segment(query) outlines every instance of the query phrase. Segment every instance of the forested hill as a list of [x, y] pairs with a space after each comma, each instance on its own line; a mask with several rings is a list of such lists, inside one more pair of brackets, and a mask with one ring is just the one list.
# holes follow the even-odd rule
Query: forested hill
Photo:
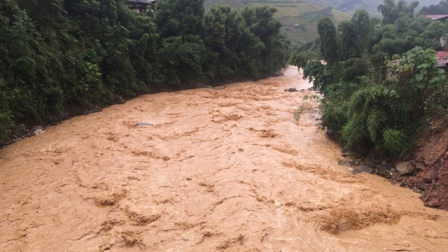
[[350, 15], [346, 14], [331, 7], [316, 4], [311, 1], [309, 2], [293, 0], [206, 0], [205, 3], [206, 10], [209, 10], [213, 6], [224, 4], [240, 9], [250, 6], [268, 6], [276, 8], [275, 18], [281, 22], [283, 31], [289, 38], [293, 45], [314, 41], [317, 37], [317, 21], [323, 17], [328, 17], [337, 24], [343, 21], [350, 19]]
[[19, 123], [38, 124], [55, 122], [89, 108], [111, 104], [143, 93], [192, 87], [204, 83], [215, 83], [233, 79], [250, 78], [254, 79], [270, 75], [286, 65], [288, 42], [280, 32], [281, 25], [274, 17], [275, 10], [269, 7], [253, 7], [238, 11], [229, 7], [220, 7], [205, 13], [204, 0], [158, 0], [155, 13], [150, 15], [134, 13], [120, 0], [1, 0], [0, 5], [0, 142], [18, 133], [13, 127]]

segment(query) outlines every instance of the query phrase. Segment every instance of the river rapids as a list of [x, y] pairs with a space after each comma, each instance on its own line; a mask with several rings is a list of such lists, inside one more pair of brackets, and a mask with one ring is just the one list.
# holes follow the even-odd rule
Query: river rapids
[[[418, 194], [390, 183], [387, 179], [364, 173], [353, 175], [348, 166], [337, 165], [341, 158], [341, 148], [326, 138], [324, 131], [319, 129], [318, 93], [306, 89], [311, 86], [294, 66], [284, 70], [284, 75], [255, 82], [234, 83], [216, 88], [205, 88], [175, 92], [144, 95], [122, 104], [109, 107], [100, 112], [73, 118], [46, 129], [43, 133], [16, 143], [0, 151], [0, 251], [290, 251], [448, 251], [448, 216], [446, 212], [423, 207]], [[288, 88], [296, 88], [304, 92], [284, 92]]]

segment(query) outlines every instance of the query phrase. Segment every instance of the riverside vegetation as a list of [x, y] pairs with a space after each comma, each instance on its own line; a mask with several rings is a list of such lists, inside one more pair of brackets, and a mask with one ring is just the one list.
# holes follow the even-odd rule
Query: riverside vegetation
[[[377, 9], [383, 14], [382, 20], [370, 17], [366, 11], [360, 9], [352, 16], [351, 20], [340, 23], [337, 28], [329, 18], [322, 18], [318, 24], [319, 41], [306, 44], [297, 49], [291, 60], [296, 65], [304, 68], [304, 75], [314, 82], [314, 88], [319, 90], [324, 96], [321, 107], [322, 111], [322, 124], [328, 129], [329, 133], [350, 150], [362, 154], [372, 153], [384, 157], [399, 158], [413, 150], [413, 143], [418, 133], [432, 118], [445, 114], [447, 109], [446, 74], [444, 70], [436, 67], [435, 50], [440, 48], [439, 38], [447, 33], [448, 27], [446, 22], [432, 21], [424, 16], [413, 13], [419, 2], [408, 4], [404, 1], [385, 0]], [[422, 8], [422, 12], [426, 11], [431, 8]], [[326, 62], [320, 62], [321, 57]]]
[[36, 124], [55, 122], [89, 108], [106, 105], [144, 93], [195, 87], [205, 82], [214, 83], [237, 79], [255, 79], [270, 75], [285, 66], [288, 56], [288, 41], [280, 32], [281, 24], [273, 18], [276, 9], [268, 7], [249, 7], [240, 11], [224, 6], [215, 7], [205, 14], [203, 0], [157, 0], [157, 11], [148, 15], [135, 13], [127, 8], [123, 0], [2, 0], [0, 4], [0, 142], [9, 139], [15, 124], [25, 122]]

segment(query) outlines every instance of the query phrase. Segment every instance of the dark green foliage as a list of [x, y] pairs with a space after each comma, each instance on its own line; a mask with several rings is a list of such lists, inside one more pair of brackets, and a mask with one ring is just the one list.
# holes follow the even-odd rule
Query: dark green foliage
[[[207, 73], [215, 78], [221, 79], [222, 78], [250, 76], [255, 77], [259, 77], [259, 71], [249, 69], [257, 69], [257, 65], [261, 60], [261, 48], [264, 46], [258, 37], [250, 31], [241, 13], [227, 6], [218, 6], [212, 8], [209, 13], [205, 16], [204, 29], [204, 41], [208, 49], [209, 59], [215, 64], [212, 64], [213, 68], [209, 67]], [[214, 51], [214, 54], [209, 53]]]
[[159, 33], [162, 38], [174, 36], [180, 36], [184, 37], [190, 35], [200, 35], [202, 28], [202, 19], [205, 11], [203, 5], [205, 0], [158, 0], [156, 7], [157, 11], [155, 14], [154, 20], [158, 27]]
[[336, 30], [335, 26], [329, 18], [325, 17], [320, 19], [317, 27], [320, 40], [321, 52], [323, 58], [327, 63], [327, 64], [331, 66], [335, 64], [339, 59], [338, 51], [338, 46], [336, 34]]
[[[440, 47], [440, 45], [438, 41], [444, 33], [441, 28], [437, 33], [435, 25], [433, 27], [431, 20], [422, 16], [410, 17], [406, 16], [398, 19], [395, 24], [381, 25], [377, 25], [373, 31], [374, 37], [371, 42], [372, 46], [372, 52], [384, 52], [391, 56], [395, 54], [400, 54], [412, 49], [416, 46], [426, 46], [432, 49], [436, 49]], [[435, 29], [428, 29], [430, 25]], [[436, 40], [435, 37], [439, 37]]]
[[313, 88], [316, 90], [320, 90], [323, 94], [327, 88], [327, 84], [331, 82], [330, 80], [331, 74], [331, 70], [324, 65], [321, 61], [317, 60], [311, 60], [305, 65], [304, 72], [304, 78], [308, 78], [309, 82], [313, 82]]
[[351, 22], [345, 21], [340, 23], [338, 29], [341, 33], [341, 60], [345, 60], [351, 57], [358, 57], [362, 56], [362, 51], [361, 44], [358, 38], [358, 35], [357, 30], [353, 22]]
[[1, 0], [0, 5], [0, 141], [7, 138], [16, 122], [51, 123], [67, 117], [67, 113], [75, 114], [94, 106], [103, 106], [117, 101], [117, 97], [131, 98], [139, 94], [168, 89], [186, 88], [197, 82], [220, 82], [235, 78], [256, 78], [269, 75], [283, 67], [287, 59], [288, 45], [284, 36], [280, 34], [280, 23], [273, 18], [276, 9], [262, 7], [247, 9], [241, 12], [225, 7], [218, 7], [204, 17], [203, 0], [186, 1], [180, 0], [157, 0], [157, 11], [150, 15], [134, 13], [120, 0]]
[[405, 133], [401, 131], [393, 129], [388, 129], [383, 132], [384, 143], [384, 148], [390, 152], [394, 157], [398, 157], [404, 152], [402, 151], [406, 151], [406, 148], [409, 144], [409, 139]]
[[289, 64], [294, 65], [300, 68], [304, 68], [308, 62], [317, 58], [320, 58], [320, 39], [318, 38], [313, 42], [309, 42], [302, 44], [299, 45], [294, 48], [290, 58], [289, 60]]
[[338, 28], [338, 32], [340, 32], [340, 39], [341, 59], [346, 60], [351, 57], [362, 57], [367, 51], [369, 40], [370, 32], [371, 34], [369, 16], [366, 11], [362, 10], [358, 10], [353, 16], [350, 21], [341, 22]]
[[[446, 73], [441, 69], [436, 68], [435, 50], [423, 49], [417, 45], [425, 45], [430, 48], [436, 47], [436, 41], [446, 30], [446, 25], [438, 21], [433, 23], [424, 17], [414, 17], [413, 13], [416, 3], [409, 5], [402, 1], [396, 2], [386, 0], [384, 6], [379, 6], [385, 16], [382, 24], [374, 20], [370, 20], [365, 12], [357, 12], [350, 21], [341, 23], [338, 28], [336, 38], [339, 42], [336, 47], [340, 49], [339, 57], [335, 63], [336, 54], [332, 51], [335, 46], [330, 40], [334, 41], [331, 27], [327, 20], [322, 21], [320, 37], [324, 44], [321, 48], [322, 57], [332, 64], [324, 64], [319, 61], [306, 58], [307, 62], [304, 67], [304, 77], [314, 81], [314, 87], [325, 95], [321, 105], [322, 111], [322, 124], [347, 147], [361, 154], [365, 154], [370, 151], [396, 158], [410, 150], [415, 136], [431, 109], [444, 112], [443, 106], [436, 106], [437, 103], [446, 104], [446, 96], [442, 90], [446, 90]], [[303, 66], [305, 51], [302, 51], [294, 58], [298, 65]], [[402, 54], [393, 56], [399, 61], [390, 62], [387, 55]]]
[[329, 99], [324, 99], [321, 106], [322, 112], [322, 126], [326, 127], [331, 132], [338, 134], [340, 133], [343, 127], [348, 121], [348, 112], [347, 114], [348, 108], [347, 103], [341, 100], [337, 100], [333, 101]]
[[4, 80], [0, 78], [0, 140], [5, 139], [11, 131], [11, 129], [13, 125], [13, 121], [11, 117], [11, 111], [9, 108], [7, 95], [5, 91], [6, 89], [5, 85]]
[[448, 1], [446, 0], [441, 0], [439, 4], [435, 5], [426, 6], [422, 8], [421, 12], [422, 14], [431, 15], [444, 14], [448, 14]]
[[205, 45], [199, 37], [192, 36], [185, 40], [178, 36], [176, 37], [170, 37], [163, 40], [159, 56], [161, 63], [165, 68], [164, 74], [166, 77], [166, 81], [172, 84], [178, 84], [185, 81], [204, 81], [205, 79], [202, 73], [202, 69], [205, 61], [206, 51]]
[[440, 43], [440, 38], [443, 34], [444, 36], [448, 30], [448, 24], [443, 22], [435, 21], [437, 22], [432, 22], [427, 26], [426, 26], [424, 31], [420, 33], [417, 39], [417, 42], [419, 46], [426, 48], [437, 49], [441, 46]]
[[412, 17], [414, 13], [414, 9], [419, 5], [419, 1], [414, 1], [409, 4], [404, 0], [399, 0], [396, 4], [395, 0], [384, 0], [384, 3], [378, 6], [378, 10], [383, 16], [383, 23], [386, 24], [392, 24], [399, 18], [404, 16], [408, 16]]
[[446, 76], [444, 70], [436, 68], [435, 51], [428, 49], [424, 50], [420, 47], [416, 47], [405, 53], [399, 60], [398, 64], [390, 64], [389, 67], [395, 75], [401, 85], [413, 91], [421, 91], [423, 94], [427, 91], [440, 90], [446, 83]]
[[301, 51], [303, 52], [298, 52], [292, 55], [292, 56], [289, 62], [290, 62], [290, 64], [294, 65], [300, 68], [301, 68], [305, 67], [308, 62], [309, 61], [313, 59], [313, 55], [311, 52], [307, 51]]
[[[288, 44], [285, 36], [280, 33], [281, 24], [278, 20], [274, 19], [274, 14], [278, 11], [274, 8], [266, 6], [260, 7], [246, 7], [242, 12], [243, 17], [250, 31], [261, 41], [258, 41], [251, 47], [258, 50], [253, 53], [259, 53], [261, 54], [258, 62], [254, 62], [253, 68], [258, 68], [261, 76], [269, 75], [279, 69], [283, 68], [288, 58], [287, 52]], [[251, 57], [253, 62], [253, 56], [249, 55], [248, 54], [248, 64]]]
[[396, 5], [394, 0], [385, 0], [383, 4], [379, 6], [383, 14], [383, 18], [382, 25], [378, 24], [374, 27], [372, 40], [371, 40], [369, 48], [374, 52], [384, 52], [391, 56], [395, 54], [401, 54], [412, 49], [416, 46], [437, 50], [440, 46], [439, 38], [445, 35], [447, 27], [445, 23], [437, 21], [434, 22], [422, 15], [414, 15], [414, 11], [418, 4], [417, 0], [407, 5], [406, 1], [400, 0]]

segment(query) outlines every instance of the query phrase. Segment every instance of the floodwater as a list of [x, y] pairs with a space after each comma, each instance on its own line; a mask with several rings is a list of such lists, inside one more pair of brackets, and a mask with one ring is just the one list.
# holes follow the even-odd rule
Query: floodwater
[[[324, 132], [318, 129], [317, 93], [311, 91], [284, 93], [285, 88], [305, 89], [311, 86], [294, 67], [288, 67], [282, 76], [255, 82], [235, 83], [215, 89], [208, 88], [140, 96], [122, 105], [114, 105], [98, 113], [73, 118], [53, 127], [47, 128], [45, 133], [26, 139], [0, 151], [0, 251], [290, 251], [446, 251], [448, 247], [448, 212], [423, 207], [418, 194], [391, 184], [385, 179], [368, 174], [351, 175], [349, 167], [337, 165], [340, 158], [340, 148], [326, 138]], [[293, 118], [296, 110], [302, 111], [299, 122]]]

